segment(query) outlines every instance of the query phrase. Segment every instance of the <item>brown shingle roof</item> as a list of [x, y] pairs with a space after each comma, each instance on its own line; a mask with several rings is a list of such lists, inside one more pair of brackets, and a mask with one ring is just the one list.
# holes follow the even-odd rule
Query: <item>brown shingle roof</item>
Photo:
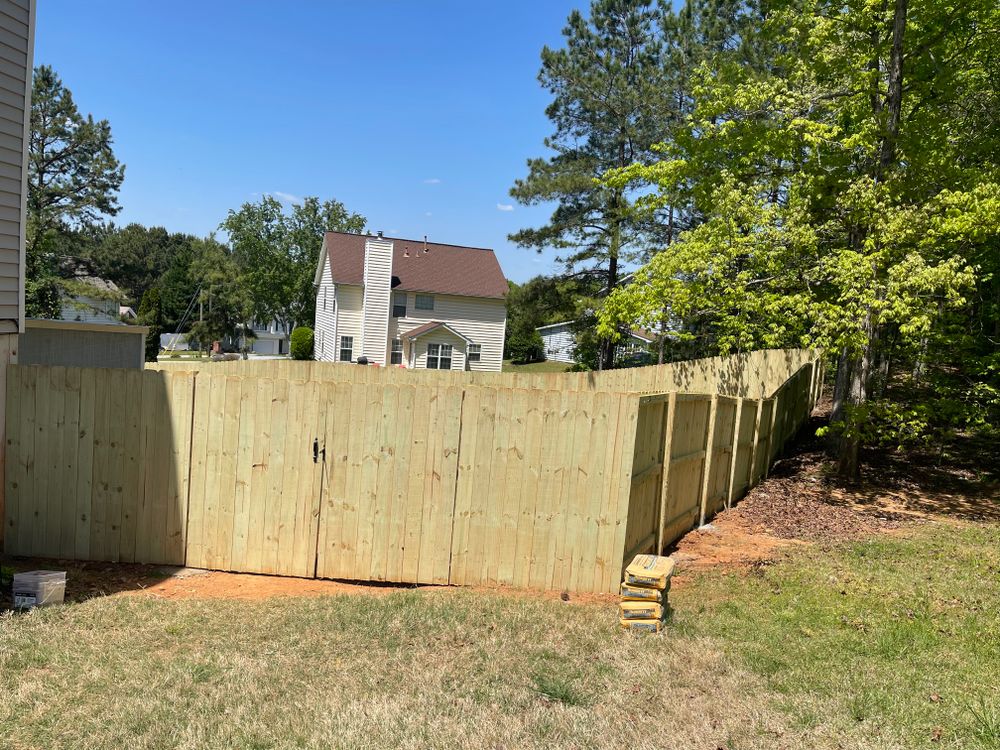
[[457, 331], [450, 326], [443, 322], [437, 321], [431, 321], [408, 331], [402, 335], [409, 339], [415, 339], [429, 332], [440, 328], [444, 328], [456, 336], [472, 343], [470, 339]]
[[[489, 249], [465, 247], [461, 246], [385, 237], [393, 243], [393, 270], [392, 289], [403, 291], [415, 291], [478, 297], [499, 298], [506, 296], [508, 285], [493, 251]], [[337, 283], [357, 285], [363, 284], [365, 235], [327, 232], [325, 238], [333, 281]]]

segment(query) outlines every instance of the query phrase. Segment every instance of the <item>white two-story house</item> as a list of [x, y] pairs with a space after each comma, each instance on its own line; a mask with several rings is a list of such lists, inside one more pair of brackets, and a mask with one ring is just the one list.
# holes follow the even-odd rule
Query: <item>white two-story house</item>
[[506, 320], [505, 296], [508, 285], [492, 250], [371, 235], [327, 232], [324, 239], [315, 278], [317, 293], [315, 332], [315, 359], [334, 362], [365, 362], [376, 365], [434, 369], [501, 371]]

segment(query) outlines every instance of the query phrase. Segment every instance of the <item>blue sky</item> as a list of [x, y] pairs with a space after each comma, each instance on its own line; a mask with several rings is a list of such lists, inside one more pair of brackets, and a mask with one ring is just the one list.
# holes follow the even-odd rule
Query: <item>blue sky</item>
[[287, 200], [306, 195], [337, 199], [366, 216], [372, 229], [396, 235], [495, 248], [507, 277], [517, 281], [556, 269], [551, 252], [540, 256], [507, 242], [507, 233], [545, 221], [548, 208], [518, 206], [507, 194], [514, 180], [526, 173], [525, 159], [544, 154], [543, 139], [552, 130], [543, 113], [549, 97], [537, 83], [541, 46], [559, 45], [567, 14], [584, 2], [537, 0], [533, 2], [426, 1], [284, 2], [93, 2], [38, 0], [35, 61], [53, 65], [83, 111], [110, 120], [117, 155], [127, 166], [117, 223], [138, 222], [201, 235], [215, 230], [228, 211], [267, 192]]

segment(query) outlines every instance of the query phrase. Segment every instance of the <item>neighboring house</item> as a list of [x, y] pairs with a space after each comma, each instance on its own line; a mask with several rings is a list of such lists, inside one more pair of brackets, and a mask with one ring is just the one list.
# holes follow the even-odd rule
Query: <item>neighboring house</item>
[[[575, 321], [566, 321], [536, 328], [541, 336], [543, 343], [543, 350], [547, 360], [569, 363], [575, 362], [576, 340], [576, 334], [573, 328]], [[635, 330], [630, 332], [629, 336], [618, 343], [618, 357], [633, 357], [646, 354], [655, 340], [655, 335], [647, 331], [641, 330]]]
[[121, 303], [125, 296], [121, 289], [112, 282], [96, 275], [86, 261], [77, 258], [65, 257], [60, 260], [60, 320], [85, 323], [122, 324], [120, 316]]
[[362, 358], [371, 364], [433, 369], [501, 371], [506, 320], [505, 296], [508, 285], [492, 250], [377, 236], [329, 232], [325, 235], [316, 274], [317, 304], [314, 351], [316, 360], [354, 362]]
[[138, 315], [133, 307], [124, 305], [119, 305], [119, 317], [124, 320], [137, 321]]
[[268, 323], [254, 322], [250, 324], [255, 337], [249, 341], [251, 351], [258, 354], [271, 355], [287, 355], [289, 351], [289, 342], [290, 336], [286, 326], [273, 320]]

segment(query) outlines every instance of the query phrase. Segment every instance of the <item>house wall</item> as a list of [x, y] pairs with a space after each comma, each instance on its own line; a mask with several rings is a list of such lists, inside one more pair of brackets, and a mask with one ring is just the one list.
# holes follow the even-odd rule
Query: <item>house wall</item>
[[353, 346], [352, 361], [356, 360], [362, 353], [361, 344], [363, 325], [363, 308], [364, 300], [361, 287], [353, 285], [334, 285], [334, 297], [336, 308], [335, 324], [330, 334], [324, 334], [324, 352], [323, 359], [327, 361], [339, 361], [339, 340], [341, 336], [350, 336], [354, 338]]
[[105, 324], [121, 324], [118, 315], [119, 304], [117, 301], [86, 296], [78, 296], [71, 298], [64, 298], [61, 304], [60, 319], [64, 321]]
[[416, 369], [427, 369], [426, 357], [428, 344], [449, 344], [453, 347], [451, 369], [460, 371], [466, 369], [466, 345], [465, 341], [445, 330], [438, 330], [427, 334], [414, 341], [412, 345], [413, 349], [412, 356], [408, 342], [404, 341], [404, 362]]
[[543, 342], [545, 356], [547, 360], [570, 363], [574, 362], [574, 355], [576, 346], [574, 333], [570, 329], [568, 324], [555, 327], [546, 328], [538, 330]]
[[389, 316], [393, 242], [374, 238], [367, 238], [365, 244], [365, 256], [363, 302], [363, 327], [360, 354], [368, 358], [370, 363], [382, 365], [386, 364], [387, 337]]
[[333, 361], [331, 342], [336, 332], [338, 303], [335, 286], [332, 281], [329, 264], [324, 262], [317, 292], [316, 313], [314, 327], [314, 359], [322, 361]]
[[[502, 369], [503, 345], [506, 322], [506, 308], [504, 300], [446, 295], [434, 295], [434, 310], [416, 310], [415, 305], [415, 292], [408, 292], [406, 317], [389, 319], [390, 337], [402, 338], [405, 333], [431, 321], [446, 323], [474, 343], [481, 345], [481, 361], [468, 364], [470, 370], [498, 372]], [[434, 338], [422, 337], [419, 342], [434, 341]], [[404, 352], [408, 352], [404, 340]], [[462, 352], [466, 346], [462, 341]], [[445, 332], [441, 335], [451, 336]]]
[[0, 333], [12, 333], [23, 329], [25, 211], [27, 191], [27, 145], [30, 123], [31, 74], [33, 63], [35, 0], [0, 0]]

